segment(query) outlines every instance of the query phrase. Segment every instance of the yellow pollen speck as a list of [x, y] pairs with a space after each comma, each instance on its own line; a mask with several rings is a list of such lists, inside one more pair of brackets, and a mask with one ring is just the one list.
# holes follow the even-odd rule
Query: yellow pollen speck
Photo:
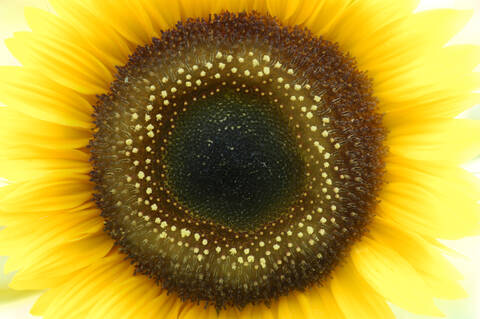
[[219, 51], [217, 52], [215, 57], [218, 59], [222, 58], [223, 54]]
[[205, 71], [201, 71], [200, 74], [201, 77], [205, 77], [206, 76], [206, 72]]
[[156, 89], [155, 85], [151, 85], [150, 88], [151, 91], [155, 91]]
[[276, 250], [280, 249], [280, 246], [278, 244], [274, 244], [273, 247], [274, 250]]
[[199, 79], [198, 78], [195, 82], [197, 86], [200, 86], [202, 83], [203, 82]]
[[148, 195], [152, 194], [152, 188], [148, 187], [146, 190], [146, 192]]
[[231, 70], [232, 73], [236, 73], [238, 70], [236, 67], [232, 67]]
[[219, 79], [221, 77], [220, 73], [217, 73], [213, 76], [217, 79]]
[[311, 235], [311, 233], [312, 235], [314, 231], [313, 227], [309, 226], [307, 228], [307, 233]]
[[193, 84], [189, 81], [188, 81], [185, 83], [186, 87], [191, 87], [192, 85]]
[[323, 138], [324, 137], [328, 137], [328, 131], [324, 130], [322, 133]]
[[181, 232], [181, 236], [182, 238], [190, 236], [191, 233], [190, 230], [183, 228], [182, 230], [181, 228], [180, 234]]
[[306, 116], [308, 119], [312, 119], [313, 117], [313, 113], [309, 112], [306, 114]]
[[317, 96], [314, 96], [314, 101], [318, 103], [319, 102], [321, 101], [321, 97]]
[[244, 73], [245, 76], [250, 76], [250, 71], [249, 70], [245, 70]]
[[280, 62], [276, 62], [274, 66], [276, 68], [281, 68], [282, 64]]
[[216, 249], [215, 249], [217, 253], [220, 253], [221, 251], [221, 247], [217, 246]]
[[294, 70], [290, 68], [290, 69], [287, 70], [287, 72], [289, 75], [293, 75], [294, 74]]
[[213, 66], [213, 64], [209, 62], [208, 61], [205, 65], [208, 70], [210, 70]]
[[260, 258], [260, 264], [262, 268], [266, 268], [266, 262], [265, 258]]
[[312, 132], [313, 132], [317, 131], [317, 127], [315, 126], [311, 126], [310, 128]]
[[302, 87], [300, 86], [302, 85], [296, 84], [295, 83], [294, 88], [296, 91], [300, 91]]
[[268, 62], [266, 63], [270, 62], [270, 56], [266, 55], [263, 56], [263, 61]]
[[218, 65], [221, 70], [223, 70], [224, 69], [226, 65], [223, 63], [219, 63], [219, 65]]
[[265, 67], [264, 66], [263, 71], [265, 75], [269, 75], [270, 73], [270, 68], [269, 67]]
[[145, 175], [143, 171], [139, 171], [141, 172], [138, 172], [137, 177], [138, 175], [138, 178], [142, 179], [146, 176]]
[[237, 250], [235, 248], [231, 248], [229, 251], [231, 255], [235, 255], [237, 252]]
[[132, 139], [127, 139], [126, 141], [125, 139], [125, 144], [129, 146], [132, 145], [133, 142]]
[[202, 242], [203, 245], [207, 245], [208, 244], [208, 240], [207, 239], [203, 239]]
[[242, 63], [245, 61], [244, 58], [240, 57], [239, 56], [238, 60], [241, 64]]
[[166, 106], [168, 106], [170, 104], [169, 100], [164, 100], [163, 104]]
[[301, 232], [300, 232], [296, 235], [300, 238], [304, 237], [303, 236], [303, 233]]
[[156, 225], [157, 224], [160, 224], [161, 223], [161, 219], [157, 217], [155, 220]]
[[159, 208], [158, 207], [156, 204], [152, 204], [151, 207], [152, 210], [155, 211]]
[[278, 80], [277, 81], [280, 83], [281, 83], [285, 80], [281, 77], [280, 77], [276, 79]]
[[200, 235], [197, 233], [195, 233], [194, 236], [195, 240], [198, 241], [200, 240]]
[[340, 149], [341, 145], [338, 143], [337, 143], [334, 145], [335, 149]]
[[226, 59], [228, 61], [226, 62], [230, 62], [229, 63], [233, 61], [233, 56], [232, 55], [228, 55]]

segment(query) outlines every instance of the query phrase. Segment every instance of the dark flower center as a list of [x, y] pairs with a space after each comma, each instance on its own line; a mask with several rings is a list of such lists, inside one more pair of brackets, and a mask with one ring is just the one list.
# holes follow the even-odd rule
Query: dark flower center
[[139, 47], [126, 66], [121, 67], [108, 95], [100, 96], [94, 116], [97, 127], [91, 145], [93, 166], [92, 177], [96, 185], [95, 199], [106, 222], [105, 229], [137, 267], [137, 272], [150, 276], [166, 289], [182, 298], [214, 305], [218, 310], [227, 306], [243, 307], [250, 303], [269, 302], [294, 290], [302, 290], [327, 278], [355, 240], [361, 236], [372, 214], [382, 179], [384, 148], [382, 144], [385, 133], [368, 78], [356, 68], [355, 61], [341, 52], [335, 44], [313, 36], [306, 30], [296, 27], [282, 27], [274, 18], [252, 13], [226, 13], [204, 20], [190, 20], [179, 24], [145, 47]]
[[196, 215], [237, 230], [255, 229], [279, 217], [293, 201], [303, 185], [304, 175], [303, 162], [295, 144], [295, 139], [289, 131], [287, 122], [278, 117], [270, 101], [232, 92], [225, 92], [197, 102], [181, 117], [176, 121], [176, 128], [168, 143], [165, 160], [167, 168], [167, 184], [180, 203], [194, 211]]

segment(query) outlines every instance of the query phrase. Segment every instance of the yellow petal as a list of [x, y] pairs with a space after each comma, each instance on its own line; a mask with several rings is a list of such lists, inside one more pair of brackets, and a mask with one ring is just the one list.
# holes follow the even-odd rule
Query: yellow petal
[[442, 255], [440, 250], [421, 237], [421, 234], [417, 234], [404, 227], [384, 218], [377, 216], [370, 226], [368, 236], [374, 240], [381, 241], [396, 251], [413, 267], [414, 267], [430, 289], [435, 297], [446, 299], [455, 299], [464, 298], [468, 295], [457, 281], [463, 278], [460, 272], [451, 265]]
[[[314, 34], [318, 36], [325, 36], [334, 29], [335, 24], [340, 20], [345, 18], [345, 13], [351, 2], [347, 0], [325, 0], [320, 3], [315, 9], [305, 23], [305, 26]], [[330, 39], [327, 35], [326, 39]]]
[[73, 174], [87, 174], [92, 170], [88, 154], [77, 150], [45, 149], [34, 146], [22, 147], [11, 146], [0, 151], [0, 175], [11, 182], [16, 182], [29, 180], [54, 171], [67, 171]]
[[[390, 131], [387, 137], [386, 144], [392, 154], [409, 158], [416, 160], [430, 160], [447, 161], [459, 164], [470, 160], [475, 156], [479, 154], [480, 146], [480, 122], [471, 120], [462, 119], [432, 118], [425, 120], [421, 118], [412, 118], [415, 114], [410, 113], [411, 119], [407, 118], [407, 112], [405, 112], [404, 121], [394, 126], [389, 124]], [[385, 122], [390, 123], [389, 117], [385, 117]]]
[[100, 17], [112, 28], [135, 45], [144, 45], [151, 42], [152, 37], [158, 37], [159, 34], [153, 29], [153, 24], [146, 10], [142, 5], [141, 1], [137, 0], [118, 0], [114, 1], [89, 1], [88, 4], [94, 14]]
[[[177, 22], [181, 20], [181, 14], [180, 3], [179, 1], [159, 0], [157, 1], [143, 0], [142, 5], [146, 10], [149, 15], [152, 22], [156, 30], [165, 30], [173, 27]], [[168, 5], [168, 11], [163, 9]]]
[[56, 174], [53, 173], [37, 179], [19, 183], [18, 187], [11, 185], [5, 186], [6, 189], [11, 188], [15, 189], [0, 199], [0, 210], [7, 211], [41, 212], [48, 211], [53, 211], [73, 208], [79, 206], [92, 198], [93, 186], [90, 182], [88, 175]]
[[99, 291], [112, 284], [119, 278], [124, 278], [125, 273], [131, 276], [133, 270], [130, 264], [124, 262], [124, 256], [114, 252], [111, 256], [102, 259], [99, 262], [77, 272], [71, 276], [69, 281], [59, 287], [51, 289], [40, 297], [32, 309], [33, 314], [43, 315], [46, 318], [51, 319], [78, 318], [86, 318], [86, 315], [96, 303], [95, 297]]
[[105, 93], [108, 89], [110, 83], [113, 79], [112, 75], [108, 69], [95, 57], [91, 53], [72, 42], [65, 39], [56, 38], [51, 36], [34, 34], [30, 32], [18, 32], [14, 34], [14, 38], [8, 39], [5, 42], [11, 53], [25, 66], [30, 68], [52, 80], [64, 86], [72, 89], [84, 94], [88, 94], [92, 95]]
[[160, 289], [153, 281], [149, 281], [147, 277], [133, 276], [122, 276], [107, 286], [97, 293], [95, 305], [90, 311], [90, 318], [116, 319], [117, 318], [138, 318], [138, 314], [142, 314], [142, 318], [146, 318], [150, 315], [144, 312], [143, 307], [151, 302], [159, 293]]
[[28, 222], [24, 222], [20, 225], [8, 226], [0, 232], [0, 237], [3, 241], [0, 245], [0, 251], [4, 254], [10, 256], [5, 265], [5, 271], [8, 272], [29, 267], [38, 264], [38, 266], [42, 266], [42, 261], [38, 261], [38, 257], [52, 249], [62, 244], [78, 240], [101, 232], [103, 225], [102, 219], [98, 214], [94, 215], [89, 211], [81, 211], [83, 212], [66, 213], [62, 215], [57, 214], [53, 217], [47, 216], [39, 218], [33, 218]]
[[10, 106], [14, 110], [38, 119], [62, 125], [88, 129], [92, 127], [92, 117], [93, 109], [90, 103], [71, 90], [61, 86], [45, 78], [39, 73], [32, 69], [21, 67], [16, 67], [2, 66], [0, 69], [0, 101]]
[[[99, 233], [94, 235], [83, 238], [70, 243], [60, 245], [44, 253], [37, 256], [32, 264], [28, 265], [24, 265], [20, 271], [16, 273], [9, 287], [20, 290], [37, 290], [55, 287], [64, 283], [72, 273], [97, 262], [109, 252], [114, 242], [104, 233]], [[35, 264], [39, 259], [42, 264]]]
[[364, 281], [355, 268], [349, 258], [344, 265], [338, 266], [335, 270], [329, 286], [335, 299], [346, 319], [369, 319], [376, 318], [389, 319], [394, 319], [394, 316], [384, 299], [383, 296], [379, 295]]
[[55, 33], [61, 37], [75, 39], [76, 43], [81, 43], [82, 47], [86, 47], [113, 72], [116, 66], [124, 65], [127, 61], [129, 56], [132, 52], [128, 45], [127, 41], [123, 38], [112, 28], [92, 12], [88, 1], [56, 0], [50, 0], [49, 3], [60, 17], [53, 17], [41, 10], [26, 8], [25, 13], [27, 21], [34, 32], [38, 33], [49, 34]]
[[385, 298], [389, 301], [413, 313], [436, 316], [444, 315], [438, 310], [433, 301], [433, 295], [431, 290], [417, 273], [415, 269], [396, 252], [381, 242], [379, 238], [374, 241], [368, 238], [363, 238], [362, 241], [354, 245], [351, 254], [353, 263], [359, 273], [377, 293]]

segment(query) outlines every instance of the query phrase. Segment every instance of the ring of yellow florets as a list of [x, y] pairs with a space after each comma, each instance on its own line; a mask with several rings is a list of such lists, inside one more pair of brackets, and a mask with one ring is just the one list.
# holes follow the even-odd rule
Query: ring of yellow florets
[[330, 42], [314, 37], [305, 29], [281, 27], [273, 18], [254, 14], [224, 14], [205, 20], [190, 20], [164, 33], [150, 45], [138, 48], [128, 64], [120, 69], [109, 95], [100, 96], [94, 116], [97, 127], [91, 145], [94, 168], [92, 175], [97, 191], [95, 198], [106, 221], [106, 230], [136, 265], [139, 272], [151, 276], [167, 289], [186, 299], [209, 302], [219, 309], [225, 306], [243, 307], [249, 303], [268, 302], [295, 289], [303, 289], [326, 278], [353, 241], [361, 235], [370, 216], [381, 181], [384, 132], [368, 79], [356, 69], [355, 63]]

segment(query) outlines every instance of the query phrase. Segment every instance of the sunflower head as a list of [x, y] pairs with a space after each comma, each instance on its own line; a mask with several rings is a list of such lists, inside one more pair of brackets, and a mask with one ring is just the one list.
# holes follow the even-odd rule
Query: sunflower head
[[[432, 299], [463, 297], [456, 271], [443, 258], [438, 238], [454, 239], [479, 233], [478, 184], [457, 165], [479, 152], [480, 131], [476, 122], [452, 118], [478, 98], [471, 93], [480, 82], [470, 71], [478, 62], [478, 47], [442, 47], [458, 21], [467, 21], [461, 13], [446, 11], [412, 14], [414, 2], [374, 1], [183, 1], [143, 0], [112, 2], [51, 0], [57, 15], [37, 10], [25, 11], [33, 32], [19, 33], [6, 43], [24, 66], [0, 69], [0, 98], [10, 106], [1, 109], [2, 121], [0, 174], [13, 182], [1, 190], [0, 223], [9, 226], [0, 233], [0, 253], [12, 256], [5, 268], [18, 271], [11, 285], [19, 289], [47, 289], [32, 311], [48, 318], [288, 318], [294, 315], [304, 318], [368, 319], [393, 317], [386, 300], [419, 314], [440, 315]], [[445, 29], [434, 32], [426, 26], [441, 21]]]

